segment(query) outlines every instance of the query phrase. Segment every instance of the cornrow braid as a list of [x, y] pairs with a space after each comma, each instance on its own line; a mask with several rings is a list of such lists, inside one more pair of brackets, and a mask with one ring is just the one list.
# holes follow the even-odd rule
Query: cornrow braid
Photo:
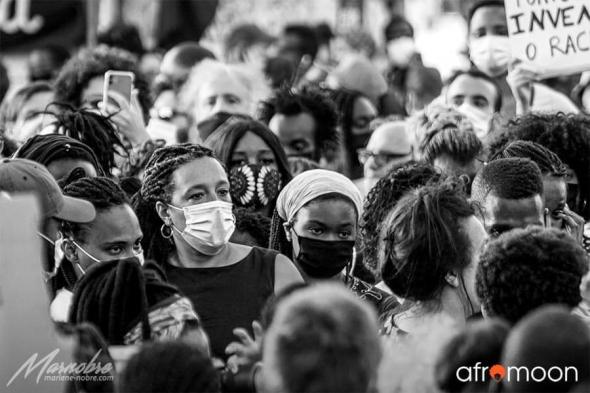
[[543, 175], [550, 175], [560, 177], [564, 177], [567, 172], [567, 168], [556, 154], [547, 148], [539, 144], [534, 142], [518, 140], [510, 143], [497, 152], [490, 160], [491, 161], [504, 158], [511, 158], [516, 157], [523, 158], [527, 158], [537, 164]]
[[83, 108], [77, 109], [67, 104], [51, 104], [59, 109], [53, 116], [55, 119], [52, 124], [55, 128], [55, 133], [66, 135], [72, 138], [76, 139], [89, 146], [96, 155], [104, 173], [111, 174], [111, 170], [116, 167], [115, 155], [128, 158], [129, 153], [121, 140], [115, 127], [109, 118]]
[[[113, 207], [131, 203], [120, 186], [111, 179], [106, 177], [97, 177], [93, 178], [85, 177], [77, 179], [74, 175], [70, 182], [63, 185], [64, 195], [86, 200], [93, 204], [93, 205], [98, 212], [103, 211]], [[61, 264], [57, 275], [52, 279], [51, 286], [54, 291], [64, 287], [71, 290], [76, 282], [76, 278], [74, 267], [65, 257]], [[62, 222], [61, 232], [67, 237], [72, 237], [76, 240], [83, 240], [83, 234], [90, 224], [81, 224], [69, 222]]]
[[173, 249], [173, 244], [162, 237], [160, 230], [163, 223], [156, 210], [156, 202], [170, 203], [173, 186], [172, 177], [174, 172], [181, 166], [200, 158], [209, 157], [216, 159], [210, 149], [195, 144], [185, 143], [183, 144], [167, 146], [156, 150], [147, 163], [142, 186], [140, 190], [133, 199], [133, 206], [135, 210], [144, 235], [142, 242], [145, 258], [154, 260], [160, 264], [165, 263], [169, 254]]

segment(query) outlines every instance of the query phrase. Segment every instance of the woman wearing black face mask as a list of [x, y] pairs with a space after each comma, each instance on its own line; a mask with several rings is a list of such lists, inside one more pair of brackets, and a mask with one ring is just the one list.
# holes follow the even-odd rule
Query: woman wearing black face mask
[[205, 143], [227, 168], [229, 175], [231, 196], [235, 207], [242, 207], [247, 210], [257, 212], [270, 217], [273, 211], [276, 200], [283, 186], [291, 180], [291, 176], [286, 155], [277, 137], [263, 124], [257, 121], [236, 118], [229, 120], [206, 139]]
[[358, 229], [358, 221], [362, 207], [362, 199], [358, 190], [351, 181], [342, 175], [335, 172], [320, 169], [307, 171], [295, 177], [281, 192], [278, 198], [271, 226], [270, 247], [292, 257], [306, 281], [341, 280], [360, 297], [369, 301], [382, 313], [390, 308], [392, 298], [384, 292], [379, 290], [351, 275], [356, 258], [355, 247]]

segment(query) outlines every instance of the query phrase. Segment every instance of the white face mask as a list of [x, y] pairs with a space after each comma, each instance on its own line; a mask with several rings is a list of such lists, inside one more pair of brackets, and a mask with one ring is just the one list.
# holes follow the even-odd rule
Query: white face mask
[[481, 139], [485, 137], [489, 131], [491, 119], [492, 119], [493, 115], [486, 112], [469, 104], [464, 103], [456, 109], [468, 118], [473, 124], [476, 135]]
[[202, 254], [211, 256], [219, 254], [227, 244], [235, 229], [235, 217], [233, 216], [232, 203], [221, 201], [214, 201], [203, 203], [180, 208], [170, 205], [170, 207], [184, 212], [185, 220], [185, 229], [181, 232], [172, 224], [173, 229], [177, 231], [189, 245]]
[[509, 40], [508, 36], [489, 35], [471, 39], [470, 44], [470, 57], [477, 68], [491, 77], [496, 77], [505, 73], [508, 69], [508, 65], [511, 59], [511, 54]]
[[387, 53], [389, 58], [394, 65], [404, 66], [408, 65], [412, 57], [416, 51], [414, 39], [410, 37], [401, 37], [390, 41], [387, 45]]
[[54, 246], [54, 267], [52, 272], [44, 272], [44, 277], [46, 281], [56, 276], [59, 269], [62, 261], [65, 255], [62, 248], [64, 240], [63, 236], [60, 231], [58, 234], [58, 238], [55, 242], [50, 239], [42, 233], [38, 232], [38, 235], [48, 242]]

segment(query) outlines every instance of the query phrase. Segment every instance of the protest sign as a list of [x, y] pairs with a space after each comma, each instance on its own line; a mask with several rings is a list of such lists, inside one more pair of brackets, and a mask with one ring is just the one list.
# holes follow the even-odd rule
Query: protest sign
[[529, 64], [544, 78], [580, 72], [590, 70], [590, 1], [586, 0], [505, 0], [507, 19], [512, 56]]

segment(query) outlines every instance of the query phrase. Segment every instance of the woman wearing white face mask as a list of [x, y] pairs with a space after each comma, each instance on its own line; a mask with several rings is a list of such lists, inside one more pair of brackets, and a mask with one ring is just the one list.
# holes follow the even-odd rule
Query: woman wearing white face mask
[[471, 7], [468, 18], [470, 58], [475, 67], [494, 79], [500, 87], [502, 92], [502, 108], [500, 112], [505, 119], [531, 111], [569, 112], [577, 113], [578, 111], [574, 104], [564, 95], [542, 84], [537, 82], [540, 78], [538, 71], [512, 57], [510, 47], [504, 0], [486, 0], [477, 2]]
[[303, 280], [293, 264], [285, 256], [269, 250], [230, 243], [229, 239], [235, 228], [228, 177], [223, 166], [212, 154], [211, 150], [197, 145], [183, 144], [170, 146], [157, 150], [147, 164], [143, 185], [135, 203], [136, 210], [145, 235], [143, 242], [147, 258], [154, 260], [164, 268], [170, 282], [178, 287], [193, 303], [210, 337], [213, 354], [220, 358], [227, 358], [226, 347], [233, 339], [233, 328], [250, 328], [253, 321], [258, 318], [267, 298], [286, 286]]

